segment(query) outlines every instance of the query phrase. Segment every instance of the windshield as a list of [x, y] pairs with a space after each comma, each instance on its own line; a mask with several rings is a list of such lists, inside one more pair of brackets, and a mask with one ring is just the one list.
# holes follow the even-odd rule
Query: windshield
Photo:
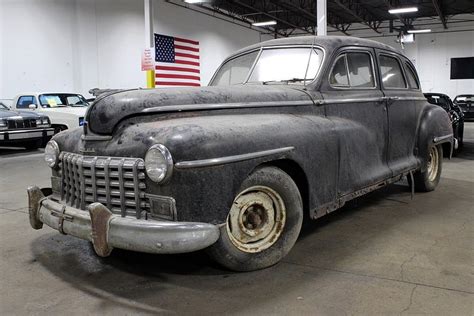
[[228, 61], [219, 69], [210, 85], [215, 86], [220, 86], [250, 83], [259, 83], [266, 84], [279, 83], [290, 84], [294, 83], [299, 84], [312, 81], [316, 76], [321, 65], [323, 54], [321, 50], [315, 48], [305, 47], [292, 47], [288, 48], [275, 48], [263, 49], [259, 56], [259, 51], [255, 51], [232, 59]]
[[455, 98], [455, 101], [460, 102], [470, 102], [474, 101], [474, 97], [473, 95], [469, 95], [467, 96], [459, 96]]
[[441, 106], [442, 107], [445, 109], [449, 109], [449, 105], [448, 101], [444, 98], [440, 96], [434, 95], [430, 95], [426, 96], [429, 103]]
[[42, 107], [54, 107], [67, 106], [82, 107], [90, 105], [83, 96], [79, 94], [43, 94], [39, 96], [39, 101]]

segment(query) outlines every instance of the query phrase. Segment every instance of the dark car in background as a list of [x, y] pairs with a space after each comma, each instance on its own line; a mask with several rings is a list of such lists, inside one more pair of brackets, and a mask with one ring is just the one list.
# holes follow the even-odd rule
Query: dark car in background
[[26, 112], [14, 111], [1, 102], [0, 104], [0, 146], [23, 147], [30, 149], [35, 149], [45, 145], [54, 134], [54, 130], [51, 126], [49, 117], [32, 112]]
[[454, 153], [460, 151], [463, 145], [464, 123], [464, 115], [459, 109], [452, 101], [448, 95], [440, 93], [426, 93], [424, 94], [427, 99], [429, 103], [437, 105], [443, 108], [449, 115], [452, 124], [454, 141]]
[[461, 95], [458, 95], [454, 100], [454, 104], [460, 108], [464, 116], [465, 120], [474, 120], [474, 95], [472, 94], [465, 94]]

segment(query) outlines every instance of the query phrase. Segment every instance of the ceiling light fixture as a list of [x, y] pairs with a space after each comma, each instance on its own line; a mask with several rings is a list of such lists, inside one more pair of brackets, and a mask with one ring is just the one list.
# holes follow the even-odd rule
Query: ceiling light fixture
[[416, 7], [406, 7], [404, 8], [396, 8], [388, 10], [389, 13], [392, 14], [399, 14], [406, 13], [417, 12], [418, 10], [418, 8]]
[[427, 33], [431, 32], [431, 29], [421, 29], [417, 30], [408, 30], [407, 32], [411, 34], [418, 33]]
[[184, 0], [184, 2], [192, 4], [207, 2], [207, 0]]
[[274, 20], [269, 20], [271, 21], [257, 22], [252, 23], [253, 26], [264, 26], [275, 25], [278, 23]]

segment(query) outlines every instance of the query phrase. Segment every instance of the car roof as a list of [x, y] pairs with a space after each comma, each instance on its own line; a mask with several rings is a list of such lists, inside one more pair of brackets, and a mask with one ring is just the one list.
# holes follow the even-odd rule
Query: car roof
[[424, 93], [425, 96], [441, 96], [449, 98], [449, 96], [445, 94], [441, 93]]
[[81, 93], [75, 92], [59, 92], [45, 91], [37, 92], [39, 91], [33, 92], [29, 91], [31, 92], [27, 92], [19, 94], [14, 98], [16, 98], [22, 96], [34, 95], [35, 96], [43, 94], [71, 94], [82, 95]]
[[314, 44], [322, 47], [330, 51], [345, 46], [356, 46], [377, 48], [394, 52], [403, 55], [400, 51], [388, 45], [371, 40], [348, 36], [295, 36], [297, 37], [292, 37], [269, 40], [248, 46], [239, 50], [233, 55], [237, 55], [246, 51], [256, 49], [261, 47], [295, 45], [310, 45]]

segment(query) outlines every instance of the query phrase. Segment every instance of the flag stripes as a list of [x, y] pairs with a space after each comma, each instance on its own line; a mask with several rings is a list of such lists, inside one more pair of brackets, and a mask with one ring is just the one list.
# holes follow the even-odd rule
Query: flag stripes
[[199, 42], [193, 40], [163, 35], [159, 34], [155, 34], [155, 83], [156, 87], [176, 86], [200, 86], [200, 64], [199, 60], [200, 56]]

